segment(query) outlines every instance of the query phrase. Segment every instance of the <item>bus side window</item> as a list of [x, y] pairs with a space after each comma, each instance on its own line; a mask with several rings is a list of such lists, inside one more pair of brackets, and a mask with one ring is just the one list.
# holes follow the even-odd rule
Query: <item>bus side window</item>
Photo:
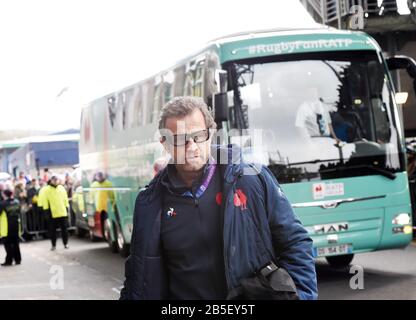
[[175, 75], [173, 71], [171, 69], [170, 71], [166, 73], [163, 77], [163, 104], [171, 100], [174, 96], [174, 87]]
[[116, 95], [114, 95], [107, 98], [107, 102], [109, 121], [112, 128], [114, 128], [115, 127], [117, 111], [116, 106], [117, 108], [117, 100]]
[[193, 60], [186, 65], [185, 78], [184, 84], [184, 88], [183, 92], [185, 96], [192, 96], [193, 94], [193, 90], [194, 76], [195, 64]]
[[143, 86], [143, 104], [145, 107], [145, 120], [146, 118], [145, 124], [149, 124], [153, 122], [153, 106], [154, 98], [153, 100], [155, 88], [153, 79], [148, 81]]
[[195, 60], [189, 62], [186, 66], [186, 74], [184, 86], [184, 95], [203, 97], [204, 95], [204, 85], [205, 55], [196, 58]]
[[211, 102], [208, 104], [212, 105], [211, 98], [212, 100], [212, 95], [218, 91], [217, 84], [215, 78], [216, 70], [221, 69], [221, 66], [219, 62], [219, 58], [217, 54], [214, 52], [212, 52], [207, 55], [205, 66], [204, 79], [204, 97], [206, 100], [206, 102]]
[[174, 73], [173, 95], [176, 96], [183, 96], [184, 94], [184, 87], [186, 74], [185, 73], [185, 65], [181, 65], [183, 66], [178, 67], [173, 71]]
[[139, 85], [134, 88], [133, 98], [133, 102], [131, 104], [133, 110], [132, 111], [132, 127], [139, 127], [143, 125], [145, 119], [143, 113], [144, 106], [143, 101], [143, 85]]
[[195, 80], [193, 88], [194, 94], [195, 96], [202, 97], [204, 96], [204, 83], [205, 65], [205, 58], [202, 60], [197, 61], [196, 67], [194, 80]]
[[122, 92], [122, 129], [125, 130], [133, 127], [133, 101], [135, 90], [135, 88], [131, 88], [127, 90]]
[[158, 120], [159, 111], [161, 108], [163, 104], [163, 97], [164, 99], [163, 92], [163, 80], [162, 76], [159, 75], [155, 77], [154, 86], [154, 96], [153, 103], [152, 118], [152, 122], [157, 122]]

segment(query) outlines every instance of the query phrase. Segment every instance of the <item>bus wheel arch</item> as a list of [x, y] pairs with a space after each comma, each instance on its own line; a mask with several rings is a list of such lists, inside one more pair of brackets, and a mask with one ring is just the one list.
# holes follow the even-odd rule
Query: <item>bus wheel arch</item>
[[329, 256], [325, 257], [330, 266], [334, 268], [341, 268], [348, 267], [352, 261], [354, 257], [354, 254], [344, 254], [346, 255]]

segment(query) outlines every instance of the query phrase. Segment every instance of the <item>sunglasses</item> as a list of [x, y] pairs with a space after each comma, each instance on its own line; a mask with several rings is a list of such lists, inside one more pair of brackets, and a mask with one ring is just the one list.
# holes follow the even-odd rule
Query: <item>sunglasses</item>
[[196, 143], [200, 143], [205, 142], [209, 139], [210, 135], [210, 133], [209, 129], [205, 129], [205, 130], [198, 131], [191, 133], [172, 135], [166, 135], [161, 138], [162, 142], [163, 142], [167, 141], [170, 145], [177, 146], [182, 146], [186, 145], [189, 141], [191, 139]]

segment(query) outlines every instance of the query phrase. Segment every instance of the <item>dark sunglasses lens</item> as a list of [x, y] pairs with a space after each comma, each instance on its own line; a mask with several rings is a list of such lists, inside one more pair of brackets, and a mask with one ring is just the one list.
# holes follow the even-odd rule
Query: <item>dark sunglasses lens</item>
[[201, 143], [207, 141], [209, 137], [209, 130], [203, 130], [190, 134], [169, 135], [165, 136], [165, 140], [170, 144], [174, 146], [184, 146], [190, 138], [196, 143]]

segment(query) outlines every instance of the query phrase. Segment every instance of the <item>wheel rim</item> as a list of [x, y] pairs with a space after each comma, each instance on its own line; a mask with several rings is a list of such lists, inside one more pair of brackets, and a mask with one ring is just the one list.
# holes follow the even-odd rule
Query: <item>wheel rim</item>
[[124, 239], [120, 229], [118, 227], [117, 238], [117, 242], [119, 249], [123, 249], [124, 245]]
[[110, 246], [111, 244], [111, 234], [110, 223], [107, 218], [105, 221], [104, 227], [105, 225], [104, 230], [104, 235], [106, 240], [109, 244]]

